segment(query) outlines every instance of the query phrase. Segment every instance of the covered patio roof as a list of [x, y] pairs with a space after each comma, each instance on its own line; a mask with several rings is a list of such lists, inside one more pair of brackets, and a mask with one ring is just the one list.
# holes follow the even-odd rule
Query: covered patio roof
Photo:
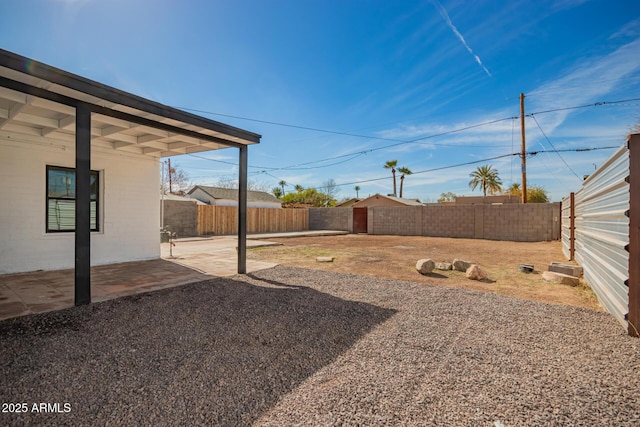
[[90, 303], [90, 170], [92, 148], [97, 147], [140, 154], [157, 158], [234, 147], [239, 149], [239, 188], [238, 273], [246, 273], [246, 217], [248, 145], [260, 143], [260, 135], [167, 106], [79, 76], [0, 48], [0, 135], [5, 141], [30, 142], [30, 138], [75, 144], [76, 167], [75, 286], [75, 305]]
[[75, 108], [80, 103], [90, 104], [93, 114], [91, 128], [92, 145], [159, 157], [192, 153], [259, 143], [260, 135], [170, 107], [70, 73], [5, 50], [0, 49], [0, 130], [4, 130], [66, 142], [75, 142]]

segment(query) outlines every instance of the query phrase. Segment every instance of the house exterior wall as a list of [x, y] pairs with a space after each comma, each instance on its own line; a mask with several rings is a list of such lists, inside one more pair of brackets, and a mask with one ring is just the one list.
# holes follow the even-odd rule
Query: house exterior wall
[[[75, 152], [73, 144], [51, 143], [47, 139], [0, 131], [0, 201], [0, 259], [0, 274], [70, 268], [74, 267], [74, 233], [46, 233], [45, 223], [46, 211], [46, 165], [75, 167]], [[151, 157], [119, 152], [110, 149], [93, 147], [91, 169], [100, 171], [100, 231], [91, 233], [91, 264], [95, 265], [158, 258], [160, 254], [159, 236], [160, 216], [158, 199], [159, 189], [159, 162]]]

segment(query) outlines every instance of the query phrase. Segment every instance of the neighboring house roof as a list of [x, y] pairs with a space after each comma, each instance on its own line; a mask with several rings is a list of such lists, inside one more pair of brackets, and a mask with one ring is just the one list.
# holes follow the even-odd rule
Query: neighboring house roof
[[[238, 189], [231, 189], [198, 185], [197, 185], [188, 192], [188, 194], [192, 194], [198, 188], [214, 199], [238, 200]], [[280, 203], [282, 202], [270, 193], [259, 191], [247, 191], [247, 202], [263, 202]]]
[[399, 205], [412, 206], [424, 206], [418, 199], [412, 199], [402, 198], [391, 196], [387, 196], [380, 194], [376, 194], [365, 199], [361, 200], [353, 205], [355, 207], [364, 206], [368, 206], [371, 202], [382, 199], [385, 199], [393, 204]]
[[191, 198], [186, 196], [182, 196], [168, 193], [169, 194], [160, 195], [161, 199], [174, 201], [178, 201], [191, 202], [202, 205], [206, 205], [205, 204], [199, 200]]
[[335, 206], [336, 207], [350, 207], [354, 205], [356, 203], [362, 200], [363, 199], [357, 198], [353, 198], [348, 200], [347, 200], [340, 203]]

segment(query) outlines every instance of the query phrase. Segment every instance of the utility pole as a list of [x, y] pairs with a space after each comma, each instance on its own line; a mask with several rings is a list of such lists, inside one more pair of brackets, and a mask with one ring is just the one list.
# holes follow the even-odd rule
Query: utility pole
[[526, 152], [525, 129], [524, 100], [525, 96], [522, 92], [520, 95], [520, 111], [521, 133], [521, 157], [522, 179], [522, 203], [525, 204], [527, 199], [526, 170]]
[[168, 160], [168, 169], [169, 187], [169, 193], [172, 194], [172, 174], [170, 158]]

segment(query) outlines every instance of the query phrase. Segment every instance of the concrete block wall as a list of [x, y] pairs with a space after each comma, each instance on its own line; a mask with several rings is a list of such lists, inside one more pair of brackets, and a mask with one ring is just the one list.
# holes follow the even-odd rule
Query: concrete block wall
[[368, 230], [371, 230], [369, 234], [394, 235], [404, 235], [408, 236], [415, 235], [421, 235], [422, 231], [422, 220], [423, 208], [420, 206], [411, 207], [407, 206], [401, 207], [370, 207], [368, 212], [371, 212], [368, 222]]
[[163, 200], [164, 205], [163, 209], [164, 215], [164, 227], [166, 227], [172, 232], [176, 232], [178, 237], [188, 237], [197, 236], [197, 206], [195, 201]]
[[[549, 203], [547, 204], [525, 204], [438, 206], [368, 207], [368, 233], [378, 235], [396, 235], [465, 238], [518, 241], [547, 241], [560, 239], [560, 203]], [[353, 233], [353, 212], [351, 208], [312, 208], [309, 212], [310, 230], [326, 229], [345, 230]]]
[[337, 230], [353, 232], [353, 208], [309, 208], [309, 230]]
[[465, 206], [426, 206], [422, 208], [423, 212], [422, 221], [422, 230], [421, 235], [425, 236], [440, 237], [475, 238], [475, 207], [472, 205]]
[[559, 239], [560, 219], [560, 206], [557, 202], [552, 204], [516, 204], [492, 206], [488, 205], [484, 207], [483, 227], [485, 239], [496, 240], [537, 241], [547, 241]]

